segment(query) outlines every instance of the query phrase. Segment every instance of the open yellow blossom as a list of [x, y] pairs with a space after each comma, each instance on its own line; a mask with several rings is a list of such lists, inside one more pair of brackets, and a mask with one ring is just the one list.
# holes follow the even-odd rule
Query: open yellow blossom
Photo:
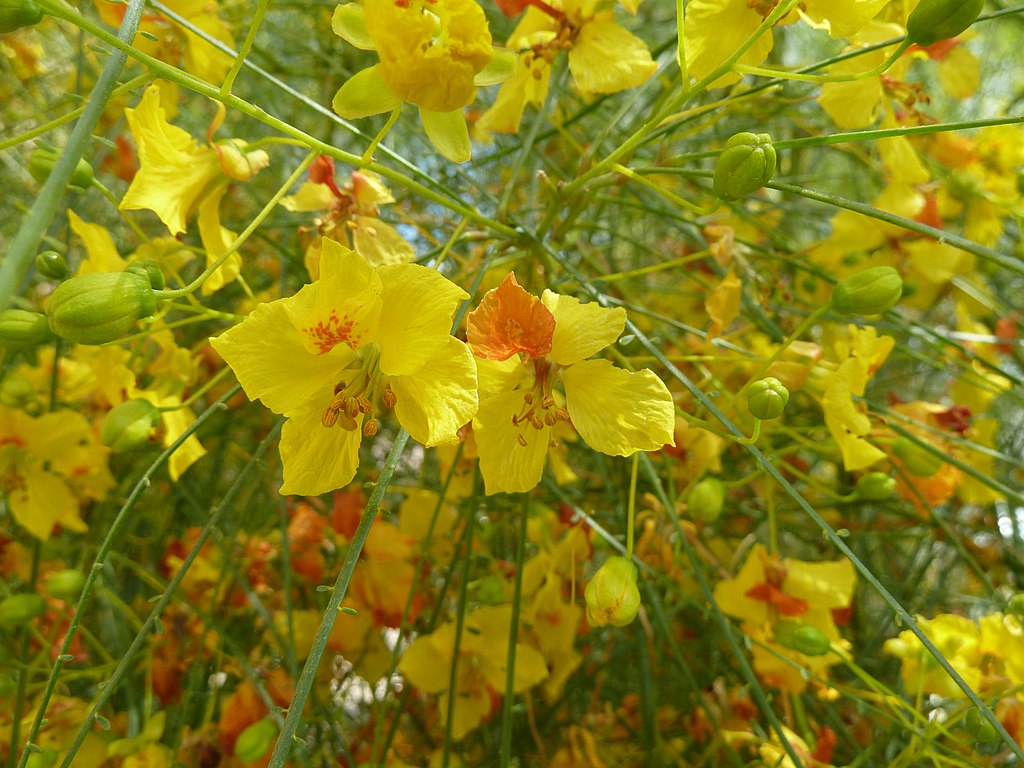
[[[156, 213], [173, 236], [185, 232], [187, 220], [196, 212], [200, 236], [210, 264], [220, 257], [234, 240], [236, 234], [221, 226], [220, 203], [232, 181], [247, 181], [270, 162], [268, 156], [263, 150], [246, 152], [246, 142], [236, 139], [214, 144], [211, 137], [224, 119], [224, 106], [218, 104], [218, 113], [210, 127], [207, 147], [199, 146], [188, 132], [170, 124], [160, 103], [160, 91], [156, 85], [150, 85], [137, 108], [124, 110], [138, 149], [140, 168], [119, 205], [122, 210], [149, 209]], [[203, 292], [212, 293], [237, 276], [242, 261], [236, 252], [204, 283]]]
[[412, 437], [430, 447], [455, 438], [457, 430], [471, 419], [477, 407], [475, 363], [466, 345], [449, 334], [457, 304], [469, 296], [437, 272], [415, 264], [397, 264], [371, 268], [362, 256], [325, 237], [321, 250], [321, 278], [290, 297], [259, 305], [246, 320], [210, 342], [232, 368], [247, 395], [288, 418], [282, 432], [281, 453], [285, 476], [281, 494], [317, 495], [346, 485], [356, 474], [361, 437], [377, 434], [377, 400], [394, 409], [399, 421]]
[[[474, 100], [477, 86], [499, 82], [510, 73], [487, 68], [495, 57], [488, 23], [482, 9], [474, 0], [366, 0], [362, 5], [347, 3], [337, 7], [333, 21], [333, 30], [357, 48], [377, 51], [381, 62], [357, 73], [346, 81], [334, 97], [333, 108], [342, 117], [353, 119], [395, 110], [404, 102], [416, 105], [428, 137], [441, 153], [454, 162], [468, 161], [471, 155], [468, 131], [462, 109]], [[511, 62], [505, 57], [499, 59], [499, 70], [504, 71]]]
[[513, 77], [502, 85], [494, 104], [479, 120], [476, 127], [483, 132], [511, 133], [517, 131], [526, 105], [542, 106], [547, 93], [552, 63], [560, 51], [568, 50], [568, 65], [577, 89], [584, 95], [615, 93], [641, 85], [654, 73], [656, 66], [644, 42], [615, 22], [611, 8], [599, 9], [599, 0], [552, 0], [551, 4], [540, 2], [530, 6], [509, 39], [509, 46], [520, 53]]
[[[467, 338], [480, 363], [481, 401], [473, 426], [486, 493], [529, 491], [540, 481], [555, 424], [569, 421], [590, 447], [608, 455], [628, 456], [638, 451], [652, 451], [673, 443], [674, 404], [665, 384], [649, 369], [628, 373], [606, 360], [586, 359], [616, 340], [624, 328], [627, 313], [621, 308], [609, 309], [546, 290], [540, 300], [526, 292], [510, 273], [499, 287], [489, 292], [469, 317]], [[565, 390], [564, 408], [554, 387], [560, 382]]]

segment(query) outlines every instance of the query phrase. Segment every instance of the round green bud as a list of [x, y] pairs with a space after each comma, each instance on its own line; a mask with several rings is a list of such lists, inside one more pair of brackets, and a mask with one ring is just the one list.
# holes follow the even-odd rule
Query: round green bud
[[14, 627], [23, 626], [39, 616], [45, 611], [46, 605], [44, 600], [40, 595], [33, 593], [11, 595], [0, 601], [0, 627]]
[[25, 768], [52, 768], [57, 764], [60, 753], [55, 749], [51, 747], [47, 747], [38, 752], [32, 752], [25, 763]]
[[782, 646], [809, 656], [820, 656], [828, 653], [831, 647], [831, 643], [821, 630], [813, 626], [791, 621], [781, 621], [776, 624], [774, 638], [777, 643]]
[[992, 743], [1000, 740], [1000, 736], [993, 725], [986, 719], [982, 717], [981, 712], [976, 708], [971, 708], [966, 714], [963, 721], [963, 727], [978, 743]]
[[86, 577], [80, 570], [72, 569], [66, 569], [50, 574], [46, 581], [46, 591], [53, 598], [64, 600], [74, 600], [79, 596], [85, 584]]
[[60, 284], [49, 297], [45, 307], [51, 330], [59, 336], [73, 342], [85, 344], [100, 344], [121, 338], [131, 333], [139, 319], [150, 316], [155, 312], [156, 300], [147, 275], [132, 271], [119, 272], [93, 273], [74, 277]]
[[46, 316], [40, 313], [14, 308], [10, 308], [0, 311], [0, 346], [12, 350], [24, 350], [52, 340], [54, 336], [49, 327]]
[[765, 185], [772, 177], [776, 169], [777, 158], [770, 134], [736, 133], [729, 139], [716, 164], [713, 180], [713, 190], [718, 197], [726, 201], [734, 201], [753, 193]]
[[891, 498], [895, 492], [896, 486], [896, 480], [885, 472], [876, 471], [865, 474], [857, 481], [855, 490], [858, 498], [867, 501], [884, 501]]
[[900, 460], [904, 467], [910, 474], [921, 477], [929, 477], [934, 475], [941, 469], [943, 462], [941, 458], [912, 441], [902, 437], [893, 442], [892, 447], [893, 452]]
[[887, 265], [863, 270], [840, 282], [834, 287], [832, 297], [832, 307], [841, 314], [850, 315], [870, 315], [879, 314], [893, 307], [899, 300], [902, 294], [903, 281], [895, 269]]
[[957, 36], [969, 27], [977, 19], [984, 5], [984, 0], [921, 0], [907, 19], [907, 40], [911, 43], [926, 47], [943, 40]]
[[65, 257], [56, 251], [50, 250], [39, 253], [35, 258], [35, 267], [37, 272], [44, 277], [54, 280], [62, 280], [66, 278], [68, 273], [68, 267]]
[[165, 278], [159, 266], [155, 260], [147, 258], [143, 258], [131, 263], [124, 270], [147, 276], [152, 288], [159, 290], [165, 288]]
[[24, 375], [16, 371], [9, 371], [0, 382], [0, 404], [5, 406], [19, 408], [27, 411], [27, 406], [36, 399], [36, 390], [34, 384]]
[[1024, 619], [1024, 592], [1016, 594], [1010, 598], [1007, 604], [1007, 613], [1011, 614], [1019, 618]]
[[748, 389], [748, 410], [751, 415], [762, 420], [772, 420], [781, 416], [790, 398], [789, 390], [775, 377], [767, 377], [752, 383]]
[[41, 9], [31, 0], [0, 0], [0, 34], [5, 34], [21, 28], [34, 25], [41, 21], [44, 15]]
[[263, 757], [277, 738], [277, 727], [273, 721], [265, 719], [251, 724], [240, 733], [236, 740], [234, 747], [235, 756], [245, 763], [255, 762]]
[[609, 625], [618, 626], [626, 626], [634, 620], [641, 604], [641, 598], [637, 584], [638, 574], [636, 566], [630, 559], [623, 556], [610, 556], [587, 584], [584, 595], [587, 608], [587, 619], [591, 626], [598, 627]]
[[482, 603], [488, 605], [500, 605], [506, 601], [506, 596], [504, 582], [502, 578], [494, 574], [490, 574], [482, 579], [478, 584], [477, 599]]
[[[29, 155], [28, 168], [30, 174], [40, 184], [44, 183], [51, 173], [59, 158], [59, 152], [55, 149], [48, 147], [38, 147]], [[94, 179], [93, 169], [89, 163], [83, 159], [79, 159], [67, 185], [80, 190], [85, 190], [92, 186]]]
[[726, 493], [726, 487], [722, 481], [714, 477], [709, 477], [700, 481], [692, 487], [687, 497], [687, 505], [690, 515], [695, 519], [705, 522], [712, 522], [719, 517], [723, 509]]
[[159, 420], [160, 412], [156, 406], [144, 399], [133, 399], [121, 403], [110, 410], [105, 417], [100, 428], [101, 441], [115, 453], [131, 451], [149, 442], [150, 434]]

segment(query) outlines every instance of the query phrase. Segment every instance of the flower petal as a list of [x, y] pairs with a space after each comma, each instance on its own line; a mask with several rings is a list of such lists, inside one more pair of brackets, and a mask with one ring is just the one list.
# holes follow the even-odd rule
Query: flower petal
[[415, 260], [415, 253], [413, 248], [398, 232], [394, 227], [372, 216], [358, 216], [354, 218], [352, 235], [355, 248], [373, 267], [390, 264], [407, 263]]
[[10, 491], [8, 498], [11, 514], [22, 526], [38, 539], [47, 541], [56, 523], [67, 529], [81, 532], [87, 530], [85, 523], [80, 519], [78, 502], [65, 481], [57, 475], [45, 471], [37, 464], [29, 464], [22, 471], [23, 486]]
[[[502, 492], [513, 493], [529, 491], [539, 483], [543, 472], [551, 431], [547, 425], [537, 431], [527, 422], [517, 426], [512, 423], [513, 418], [523, 406], [523, 393], [520, 389], [483, 400], [473, 421], [474, 435], [477, 443], [480, 466], [485, 485], [485, 492], [489, 495]], [[521, 435], [527, 445], [519, 442]]]
[[651, 56], [645, 43], [610, 19], [597, 18], [583, 25], [575, 42], [568, 54], [569, 67], [578, 88], [584, 93], [614, 93], [635, 87], [649, 79], [657, 67]]
[[478, 407], [476, 369], [472, 355], [465, 343], [448, 335], [448, 343], [413, 375], [392, 377], [390, 384], [397, 397], [395, 409], [398, 420], [414, 439], [428, 447], [452, 440], [460, 428], [470, 422]]
[[284, 414], [296, 412], [311, 398], [322, 392], [331, 394], [340, 374], [352, 353], [343, 346], [334, 355], [312, 355], [305, 346], [305, 336], [293, 325], [288, 305], [314, 304], [318, 285], [305, 286], [293, 297], [259, 305], [246, 320], [211, 341], [211, 345], [229, 363], [250, 400], [258, 399], [274, 412]]
[[337, 114], [346, 119], [356, 119], [392, 111], [403, 103], [386, 84], [381, 76], [379, 64], [360, 71], [348, 79], [337, 92], [332, 102], [332, 107]]
[[561, 375], [565, 387], [567, 407], [574, 426], [590, 447], [608, 455], [630, 456], [637, 451], [654, 451], [666, 444], [674, 445], [675, 410], [671, 395], [661, 380], [649, 370], [630, 372], [617, 368], [607, 360], [592, 360], [579, 363], [564, 370]]
[[557, 294], [545, 289], [541, 300], [554, 316], [555, 326], [550, 357], [561, 365], [571, 365], [587, 358], [616, 341], [623, 331], [627, 315], [624, 308], [605, 308], [594, 302], [582, 303], [574, 297]]
[[454, 163], [461, 163], [468, 162], [472, 156], [472, 151], [467, 124], [461, 108], [447, 112], [437, 112], [421, 108], [420, 113], [421, 121], [428, 138], [437, 150], [445, 157]]
[[[201, 239], [206, 255], [206, 267], [210, 266], [226, 252], [238, 235], [221, 225], [220, 203], [229, 186], [226, 178], [203, 197], [198, 206], [197, 222]], [[236, 279], [241, 270], [242, 260], [240, 254], [234, 252], [206, 279], [202, 286], [202, 295], [209, 295]]]
[[382, 283], [382, 307], [377, 335], [381, 348], [380, 371], [391, 376], [415, 373], [444, 348], [450, 335], [454, 314], [460, 302], [469, 298], [467, 293], [436, 271], [416, 264], [397, 264], [379, 267], [376, 271]]
[[344, 3], [336, 6], [332, 20], [332, 29], [337, 35], [356, 48], [363, 50], [375, 50], [374, 43], [366, 28], [365, 13], [363, 7], [356, 3]]
[[477, 357], [497, 361], [503, 361], [519, 353], [525, 353], [532, 358], [539, 358], [551, 352], [553, 334], [556, 330], [556, 321], [550, 310], [535, 297], [518, 285], [514, 273], [509, 273], [499, 286], [486, 294], [476, 309], [469, 314], [467, 325], [467, 339]]
[[363, 414], [356, 414], [356, 429], [348, 430], [336, 425], [330, 428], [323, 426], [322, 417], [332, 398], [333, 390], [326, 390], [322, 396], [311, 399], [304, 408], [284, 424], [280, 446], [284, 481], [280, 489], [282, 495], [297, 495], [314, 496], [344, 487], [354, 478], [359, 462], [359, 450], [362, 434]]

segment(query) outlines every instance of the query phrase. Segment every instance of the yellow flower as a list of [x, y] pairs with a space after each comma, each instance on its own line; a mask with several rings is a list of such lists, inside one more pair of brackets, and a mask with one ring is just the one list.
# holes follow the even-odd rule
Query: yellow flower
[[[200, 236], [210, 264], [223, 254], [234, 239], [236, 234], [220, 225], [220, 203], [232, 180], [247, 181], [270, 162], [264, 151], [245, 152], [245, 141], [235, 139], [213, 145], [212, 136], [223, 120], [225, 108], [221, 104], [209, 131], [210, 144], [202, 147], [185, 131], [170, 124], [160, 103], [160, 91], [156, 85], [150, 85], [137, 108], [124, 110], [138, 149], [140, 168], [121, 201], [120, 210], [148, 209], [154, 211], [173, 235], [185, 232], [187, 220], [196, 212]], [[210, 294], [237, 276], [242, 262], [236, 252], [204, 284], [203, 291]]]
[[417, 106], [428, 137], [443, 155], [456, 162], [469, 161], [471, 152], [463, 108], [474, 100], [477, 86], [498, 82], [505, 77], [487, 69], [495, 55], [486, 18], [476, 0], [365, 0], [363, 6], [348, 2], [337, 7], [333, 21], [334, 32], [358, 48], [377, 51], [381, 62], [357, 73], [345, 82], [334, 97], [333, 108], [342, 117], [354, 119], [393, 110], [406, 102]]
[[657, 67], [643, 41], [616, 23], [611, 10], [597, 10], [597, 0], [553, 0], [551, 4], [544, 3], [529, 7], [510, 37], [510, 46], [521, 53], [512, 78], [502, 86], [494, 104], [479, 120], [476, 127], [483, 132], [513, 133], [517, 131], [526, 105], [542, 106], [547, 93], [552, 63], [560, 51], [568, 49], [568, 64], [576, 87], [583, 95], [615, 93], [635, 87], [646, 81]]
[[[978, 626], [969, 619], [951, 614], [941, 614], [933, 619], [917, 618], [920, 628], [972, 689], [978, 690], [982, 679], [981, 667], [983, 654], [980, 649], [981, 635]], [[897, 637], [886, 640], [882, 649], [902, 660], [902, 676], [905, 688], [911, 695], [934, 694], [949, 698], [960, 698], [964, 696], [962, 691], [911, 630], [904, 630]]]
[[[466, 616], [459, 648], [456, 689], [452, 692], [449, 687], [456, 630], [454, 624], [446, 623], [431, 634], [419, 637], [407, 648], [399, 666], [400, 671], [417, 687], [427, 692], [441, 694], [439, 709], [444, 719], [448, 709], [448, 697], [456, 696], [451, 729], [453, 738], [459, 740], [478, 726], [491, 711], [492, 695], [506, 690], [507, 659], [512, 613], [511, 605], [480, 607]], [[515, 661], [513, 691], [517, 693], [529, 689], [543, 680], [548, 675], [544, 660], [538, 650], [518, 642], [515, 648]]]
[[317, 495], [346, 485], [356, 473], [361, 435], [373, 436], [377, 432], [376, 401], [380, 397], [414, 439], [431, 446], [454, 439], [457, 431], [471, 419], [477, 406], [475, 365], [466, 344], [449, 335], [453, 314], [467, 294], [435, 271], [413, 264], [387, 265], [372, 269], [360, 255], [329, 239], [323, 239], [320, 279], [291, 297], [259, 305], [245, 321], [210, 342], [234, 370], [247, 395], [288, 418], [282, 433], [281, 452], [285, 473], [281, 494]]
[[[673, 443], [674, 407], [670, 392], [652, 371], [626, 372], [607, 361], [586, 359], [616, 340], [624, 328], [626, 314], [623, 308], [609, 309], [546, 290], [540, 300], [526, 292], [510, 273], [499, 287], [489, 292], [469, 317], [467, 337], [479, 362], [481, 402], [473, 426], [486, 493], [529, 491], [540, 481], [554, 426], [560, 422], [570, 422], [590, 447], [608, 455], [628, 456], [638, 451], [652, 451]], [[565, 389], [565, 407], [561, 406], [555, 387], [560, 381]]]
[[79, 501], [81, 497], [101, 498], [113, 484], [106, 462], [108, 451], [99, 442], [85, 417], [73, 411], [57, 411], [35, 418], [19, 410], [0, 406], [0, 487], [6, 495], [8, 509], [16, 521], [38, 539], [47, 540], [56, 524], [79, 533], [88, 528], [79, 516]]

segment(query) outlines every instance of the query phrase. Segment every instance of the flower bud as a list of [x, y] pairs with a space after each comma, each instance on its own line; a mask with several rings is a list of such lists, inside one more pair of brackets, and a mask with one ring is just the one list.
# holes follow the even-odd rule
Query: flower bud
[[831, 304], [836, 311], [846, 315], [870, 315], [879, 314], [893, 307], [899, 300], [902, 294], [902, 279], [894, 268], [887, 266], [880, 266], [861, 271], [841, 281], [834, 287]]
[[0, 34], [5, 34], [23, 27], [35, 25], [43, 18], [43, 12], [32, 0], [0, 0]]
[[162, 289], [166, 286], [164, 276], [156, 260], [145, 258], [133, 262], [126, 267], [124, 271], [133, 272], [143, 275], [147, 277], [152, 288], [158, 290]]
[[971, 708], [966, 714], [963, 721], [963, 727], [978, 743], [990, 743], [999, 741], [1001, 738], [993, 725], [981, 716], [980, 711], [976, 708]]
[[923, 47], [927, 47], [939, 41], [957, 36], [969, 27], [978, 17], [984, 4], [984, 0], [921, 0], [907, 19], [907, 41]]
[[821, 630], [813, 626], [791, 621], [782, 621], [777, 623], [775, 627], [774, 638], [777, 643], [782, 646], [809, 656], [820, 656], [828, 653], [831, 647], [831, 643]]
[[735, 201], [756, 191], [770, 181], [776, 169], [777, 156], [770, 135], [743, 132], [736, 134], [729, 139], [717, 162], [713, 179], [713, 190], [718, 197], [726, 201]]
[[49, 250], [39, 253], [35, 258], [35, 267], [37, 272], [44, 277], [55, 280], [62, 280], [66, 278], [68, 273], [67, 263], [64, 256], [53, 250]]
[[72, 569], [66, 569], [50, 574], [46, 582], [46, 591], [53, 598], [64, 600], [74, 600], [79, 596], [85, 584], [86, 577], [80, 570]]
[[1010, 598], [1007, 604], [1007, 613], [1011, 614], [1020, 618], [1024, 619], [1024, 592], [1019, 592]]
[[752, 383], [748, 389], [748, 410], [750, 414], [759, 419], [770, 420], [778, 418], [783, 412], [789, 400], [790, 394], [788, 390], [777, 378], [767, 377]]
[[115, 453], [130, 451], [147, 443], [151, 432], [159, 420], [159, 410], [149, 401], [141, 399], [133, 399], [117, 405], [108, 412], [101, 425], [100, 430], [101, 441]]
[[876, 471], [865, 474], [857, 481], [855, 490], [858, 498], [867, 501], [883, 501], [892, 497], [896, 488], [896, 480], [885, 472]]
[[921, 477], [929, 477], [934, 475], [941, 469], [943, 462], [941, 458], [912, 441], [902, 437], [893, 442], [892, 447], [893, 452], [900, 460], [904, 467], [910, 474]]
[[33, 751], [29, 756], [25, 764], [25, 768], [52, 768], [57, 764], [60, 753], [52, 747], [46, 747], [37, 752]]
[[220, 165], [225, 174], [236, 181], [248, 181], [258, 172], [269, 165], [269, 154], [263, 150], [245, 151], [246, 142], [238, 139], [233, 139], [214, 145], [220, 159]]
[[708, 477], [695, 484], [687, 496], [687, 506], [690, 514], [693, 518], [705, 522], [711, 522], [718, 518], [724, 506], [726, 491], [724, 483], [716, 477]]
[[624, 626], [632, 622], [640, 608], [641, 598], [637, 584], [638, 576], [637, 568], [631, 560], [622, 556], [610, 556], [590, 580], [585, 589], [585, 600], [587, 607], [587, 619], [591, 626], [598, 627], [610, 624], [614, 626]]
[[33, 593], [11, 595], [0, 601], [0, 627], [14, 627], [23, 626], [42, 614], [46, 607], [44, 599], [40, 595]]
[[[52, 171], [59, 157], [59, 153], [56, 149], [48, 147], [38, 147], [31, 153], [28, 163], [29, 174], [40, 184], [44, 183]], [[83, 159], [79, 159], [75, 169], [68, 181], [68, 185], [79, 190], [88, 189], [92, 184], [94, 179], [93, 170], [90, 164]]]
[[58, 286], [48, 299], [45, 308], [51, 330], [59, 336], [73, 342], [85, 344], [100, 344], [122, 338], [133, 330], [137, 321], [154, 313], [156, 302], [148, 277], [133, 271], [92, 273], [71, 278]]
[[263, 757], [273, 744], [277, 736], [277, 727], [271, 720], [263, 719], [250, 725], [239, 734], [234, 745], [234, 753], [237, 758], [246, 763], [254, 762]]
[[53, 339], [53, 334], [50, 329], [44, 314], [14, 308], [10, 308], [0, 311], [0, 346], [12, 350], [20, 350], [29, 349]]
[[36, 390], [34, 384], [24, 375], [16, 371], [9, 371], [0, 382], [0, 405], [28, 410], [28, 406], [36, 399]]

